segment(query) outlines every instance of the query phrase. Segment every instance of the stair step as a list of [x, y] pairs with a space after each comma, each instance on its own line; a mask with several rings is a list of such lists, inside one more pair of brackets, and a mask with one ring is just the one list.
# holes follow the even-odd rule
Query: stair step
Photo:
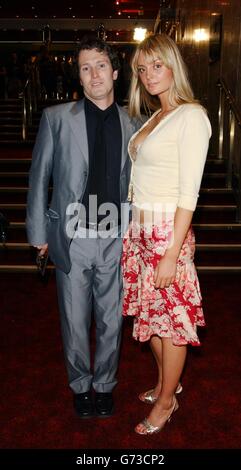
[[[223, 228], [217, 227], [219, 228], [206, 229], [204, 224], [202, 224], [201, 229], [193, 224], [194, 231], [197, 244], [201, 245], [218, 244], [239, 244], [241, 239], [241, 228], [236, 226], [230, 225], [226, 226]], [[13, 221], [9, 220], [10, 224], [8, 237], [8, 241], [17, 242], [21, 242], [26, 241], [26, 235], [25, 224], [23, 220], [19, 221]]]
[[193, 223], [222, 223], [220, 222], [234, 223], [236, 222], [237, 206], [229, 204], [230, 205], [210, 205], [197, 205], [196, 211], [194, 212], [193, 219]]
[[[227, 196], [233, 196], [233, 191], [229, 189], [221, 188], [216, 189], [212, 188], [213, 189], [202, 189], [200, 190], [200, 194], [204, 194], [213, 195], [211, 194], [219, 195], [223, 195], [223, 194]], [[17, 190], [15, 189], [17, 188], [9, 186], [8, 189], [11, 193], [12, 190]], [[19, 188], [16, 189], [20, 189], [27, 191], [27, 187], [23, 187]], [[214, 204], [215, 206], [215, 203], [210, 202], [210, 204]], [[2, 188], [0, 186], [0, 192]], [[3, 189], [6, 190], [6, 188]], [[204, 204], [203, 202], [202, 204]]]
[[[37, 266], [33, 264], [25, 265], [11, 264], [7, 265], [1, 265], [0, 263], [0, 272], [6, 272], [19, 273], [17, 272], [24, 273], [38, 273]], [[56, 268], [52, 265], [50, 265], [46, 267], [47, 271], [51, 271], [55, 269]]]
[[1, 99], [0, 104], [0, 108], [6, 106], [17, 106], [22, 105], [23, 102], [21, 98], [8, 98], [6, 99]]
[[36, 249], [32, 247], [27, 250], [14, 250], [6, 248], [2, 248], [0, 251], [1, 253], [1, 265], [31, 265], [35, 263], [36, 261]]
[[8, 203], [26, 203], [27, 197], [27, 191], [21, 191], [21, 188], [16, 188], [16, 190], [11, 192], [7, 191], [2, 191], [3, 187], [2, 187], [0, 191], [0, 206], [2, 207], [3, 204]]
[[194, 231], [197, 244], [222, 243], [240, 243], [241, 237], [241, 224], [228, 224], [230, 223], [224, 224], [225, 223], [219, 224], [196, 224], [192, 224]]
[[213, 173], [217, 174], [222, 173], [226, 174], [226, 172], [227, 164], [225, 160], [221, 160], [207, 159], [205, 166], [205, 170], [204, 171], [208, 173]]
[[[196, 250], [199, 251], [237, 251], [241, 250], [241, 245], [240, 243], [232, 244], [225, 244], [212, 243], [208, 244], [196, 244]], [[25, 242], [8, 242], [4, 244], [0, 242], [0, 250], [2, 249], [15, 250], [27, 250], [31, 249], [31, 245], [29, 243]]]
[[7, 186], [5, 187], [1, 186], [0, 189], [0, 194], [1, 192], [8, 193], [8, 192], [11, 193], [27, 193], [28, 189], [28, 187], [14, 186]]
[[[209, 210], [207, 205], [207, 209], [200, 209], [197, 205], [197, 209], [194, 215], [193, 222], [201, 223], [216, 222], [216, 223], [223, 222], [235, 223], [236, 211], [236, 206], [227, 206], [228, 210], [226, 208], [224, 209], [218, 207], [215, 211], [213, 210]], [[1, 203], [1, 209], [4, 214], [9, 220], [13, 220], [20, 221], [25, 219], [26, 207], [26, 203], [20, 202], [18, 197], [17, 202], [6, 203], [4, 202]]]
[[23, 177], [28, 177], [28, 172], [18, 171], [2, 172], [1, 170], [0, 174], [0, 178], [7, 178], [11, 177], [14, 178], [21, 177], [25, 176]]
[[[211, 190], [204, 193], [201, 189], [200, 194], [198, 201], [198, 205], [235, 205], [235, 199], [232, 191], [226, 190], [218, 191], [218, 192]], [[6, 199], [6, 194], [9, 195], [9, 202], [14, 202], [14, 193], [18, 194], [19, 192], [23, 193], [27, 193], [28, 187], [27, 189], [27, 184], [24, 186], [20, 184], [17, 186], [18, 182], [16, 181], [12, 184], [6, 185], [6, 180], [4, 185], [0, 186], [0, 202], [8, 202], [8, 199]], [[15, 202], [24, 202], [26, 199], [26, 194], [22, 199]], [[9, 194], [12, 193], [12, 195]]]
[[32, 147], [34, 146], [35, 140], [33, 139], [28, 139], [24, 141], [23, 142], [22, 137], [17, 138], [19, 139], [15, 138], [16, 139], [2, 138], [0, 140], [1, 146], [6, 145], [4, 146], [9, 146], [9, 147], [14, 145], [18, 146], [21, 145], [25, 146], [28, 145]]
[[29, 250], [31, 249], [31, 245], [29, 243], [25, 242], [6, 242], [5, 244], [1, 243], [0, 244], [0, 250]]
[[32, 147], [31, 149], [27, 143], [22, 142], [22, 144], [17, 146], [16, 145], [8, 146], [1, 146], [0, 151], [0, 158], [13, 159], [20, 160], [23, 158], [31, 158], [32, 154]]
[[27, 185], [28, 183], [29, 173], [27, 172], [17, 172], [13, 171], [15, 172], [0, 172], [0, 184], [3, 188], [5, 186], [10, 187], [8, 186], [12, 183], [16, 185], [16, 184], [20, 186]]
[[15, 105], [7, 105], [5, 106], [0, 106], [0, 114], [3, 113], [14, 113], [12, 114], [16, 115], [16, 113], [23, 113], [23, 109], [22, 105], [17, 106]]
[[0, 156], [0, 173], [3, 172], [9, 172], [9, 173], [13, 171], [24, 171], [28, 173], [29, 171], [32, 159], [30, 158], [21, 158], [17, 159], [13, 158], [1, 158]]
[[227, 160], [223, 158], [219, 158], [209, 154], [206, 161], [212, 163], [216, 164], [217, 165], [221, 165], [225, 163], [226, 161]]
[[225, 187], [226, 179], [226, 173], [204, 173], [202, 180], [202, 188], [214, 188]]
[[16, 115], [15, 113], [13, 117], [7, 116], [2, 117], [0, 114], [0, 128], [10, 124], [16, 126], [22, 126], [22, 121], [21, 117], [17, 118]]
[[[222, 223], [212, 224], [194, 224], [196, 223], [192, 224], [193, 228], [194, 228], [195, 234], [203, 232], [204, 233], [210, 234], [210, 237], [213, 237], [213, 232], [218, 231], [222, 231], [227, 234], [235, 234], [239, 237], [238, 241], [240, 242], [241, 228], [241, 224], [239, 223], [227, 224]], [[25, 222], [21, 221], [10, 221], [10, 228], [15, 229], [25, 229]], [[205, 243], [198, 240], [197, 243]], [[214, 244], [217, 240], [213, 240]], [[224, 243], [226, 242], [222, 242], [220, 243]], [[196, 237], [197, 239], [197, 234]]]
[[240, 248], [235, 250], [222, 250], [220, 256], [217, 256], [217, 250], [200, 250], [195, 252], [194, 261], [196, 265], [201, 266], [238, 266], [241, 268], [241, 252]]
[[22, 140], [22, 136], [21, 131], [17, 132], [7, 132], [1, 133], [1, 130], [0, 133], [0, 142], [12, 143], [17, 143]]
[[228, 194], [233, 192], [232, 189], [227, 188], [223, 187], [216, 188], [216, 187], [214, 188], [201, 188], [200, 191], [202, 193], [219, 194]]
[[[237, 266], [196, 266], [197, 272], [201, 274], [202, 273], [241, 273], [241, 267]], [[37, 273], [37, 266], [33, 264], [25, 265], [12, 264], [8, 265], [4, 265], [0, 264], [0, 272], [2, 273], [6, 272], [11, 273]], [[47, 271], [47, 272], [51, 272], [55, 270], [55, 268], [52, 264], [46, 267]]]
[[9, 123], [0, 124], [0, 131], [2, 128], [5, 133], [5, 128], [10, 129], [16, 129], [16, 128], [18, 129], [19, 127], [22, 128], [22, 124], [20, 120], [20, 125], [12, 124], [14, 123], [9, 124]]
[[198, 202], [200, 204], [222, 204], [235, 203], [235, 198], [232, 189], [228, 189], [228, 188], [223, 187], [221, 188], [202, 188], [200, 189]]
[[22, 106], [23, 104], [23, 100], [21, 99], [8, 99], [4, 100], [1, 100], [0, 105], [0, 109], [4, 107], [15, 107]]
[[[224, 266], [241, 267], [241, 248], [240, 244], [236, 246], [220, 246], [216, 245], [215, 248], [209, 246], [209, 250], [204, 244], [201, 249], [199, 244], [197, 246], [194, 261], [196, 265], [200, 267], [205, 266]], [[36, 250], [27, 243], [13, 243], [9, 242], [4, 246], [0, 243], [1, 261], [1, 265], [27, 265], [34, 263], [36, 258]], [[216, 252], [221, 252], [222, 254], [219, 258]]]
[[4, 215], [9, 221], [13, 220], [17, 222], [22, 222], [25, 220], [26, 214], [26, 204], [20, 204], [1, 204], [1, 211]]
[[27, 241], [27, 236], [26, 232], [25, 227], [19, 226], [21, 227], [15, 226], [11, 226], [11, 221], [7, 237], [8, 242], [11, 243], [26, 243]]
[[11, 188], [12, 184], [14, 188], [18, 187], [20, 188], [24, 187], [27, 187], [29, 179], [29, 172], [19, 171], [13, 171], [11, 172], [0, 172], [0, 192], [5, 192], [3, 188]]
[[0, 107], [3, 103], [5, 105], [7, 103], [17, 103], [21, 102], [21, 98], [10, 98], [4, 99], [6, 98], [1, 98], [0, 101]]
[[0, 186], [0, 205], [7, 203], [26, 203], [28, 187], [16, 186]]
[[204, 177], [208, 177], [207, 178], [211, 177], [220, 179], [226, 177], [226, 173], [224, 172], [205, 172], [204, 175]]
[[22, 126], [21, 124], [17, 126], [18, 125], [15, 125], [11, 126], [7, 124], [3, 126], [1, 124], [0, 127], [0, 138], [7, 136], [17, 135], [21, 137], [22, 139]]
[[0, 118], [3, 117], [7, 117], [11, 118], [16, 116], [20, 116], [18, 117], [21, 118], [23, 113], [22, 114], [22, 110], [20, 110], [20, 109], [16, 111], [10, 110], [2, 110], [1, 106], [0, 108]]
[[218, 230], [216, 229], [223, 230], [241, 230], [241, 223], [207, 223], [209, 224], [201, 223], [202, 224], [196, 223], [194, 223], [192, 224], [194, 228], [198, 228], [200, 230]]
[[229, 243], [224, 244], [220, 243], [221, 244], [217, 243], [204, 244], [206, 243], [201, 244], [197, 243], [196, 246], [196, 250], [199, 251], [226, 251], [224, 250], [231, 251], [241, 251], [241, 244], [239, 243]]
[[196, 266], [197, 272], [200, 273], [241, 273], [241, 266], [222, 266], [224, 265], [217, 266], [213, 265], [215, 266]]
[[241, 229], [231, 230], [224, 229], [208, 230], [200, 229], [200, 230], [196, 227], [194, 227], [194, 231], [197, 245], [198, 244], [227, 244], [231, 243], [235, 244], [239, 244], [241, 239]]
[[[217, 210], [217, 211], [221, 210], [222, 211], [231, 211], [236, 209], [238, 207], [235, 205], [230, 205], [232, 204], [228, 205], [197, 205], [197, 209], [201, 210], [210, 211], [212, 212]], [[15, 203], [17, 204], [11, 203], [5, 203], [4, 206], [5, 207], [11, 208], [26, 207], [26, 204], [21, 204]], [[29, 188], [17, 188], [17, 190], [26, 190]], [[4, 187], [1, 189], [10, 189], [8, 188], [4, 188]], [[13, 189], [15, 188], [10, 188]]]

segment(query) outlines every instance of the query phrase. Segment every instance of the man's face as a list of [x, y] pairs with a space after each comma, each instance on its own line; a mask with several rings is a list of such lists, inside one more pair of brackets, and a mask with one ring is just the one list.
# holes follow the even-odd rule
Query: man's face
[[108, 56], [105, 52], [100, 52], [95, 49], [90, 50], [84, 50], [80, 51], [78, 59], [79, 64], [80, 76], [80, 80], [83, 87], [85, 96], [91, 100], [95, 102], [108, 98], [113, 97], [113, 81], [117, 79], [118, 71], [113, 71], [112, 66], [110, 60]]

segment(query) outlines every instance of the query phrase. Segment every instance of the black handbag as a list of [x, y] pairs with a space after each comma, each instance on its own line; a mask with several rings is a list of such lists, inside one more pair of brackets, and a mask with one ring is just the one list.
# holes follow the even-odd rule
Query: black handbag
[[0, 243], [3, 243], [4, 246], [7, 240], [9, 225], [9, 223], [6, 217], [0, 212]]
[[50, 270], [47, 269], [48, 260], [49, 260], [48, 252], [47, 252], [43, 255], [39, 255], [39, 253], [37, 254], [36, 261], [37, 266], [38, 276], [43, 284], [48, 284], [49, 279], [50, 275]]

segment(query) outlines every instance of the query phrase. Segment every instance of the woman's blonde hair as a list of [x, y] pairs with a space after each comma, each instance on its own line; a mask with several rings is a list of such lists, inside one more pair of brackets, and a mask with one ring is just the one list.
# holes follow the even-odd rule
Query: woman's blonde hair
[[182, 58], [178, 48], [174, 41], [167, 34], [152, 34], [139, 44], [133, 56], [131, 65], [132, 67], [132, 77], [129, 96], [129, 114], [133, 117], [141, 117], [141, 108], [143, 107], [145, 112], [149, 114], [153, 111], [160, 109], [160, 102], [157, 96], [150, 95], [145, 89], [139, 77], [138, 70], [138, 59], [141, 51], [148, 57], [152, 57], [155, 59], [160, 59], [165, 66], [173, 71], [173, 82], [170, 88], [169, 100], [171, 105], [174, 106], [186, 103], [199, 103], [194, 98], [193, 92], [188, 78], [188, 74], [186, 66]]

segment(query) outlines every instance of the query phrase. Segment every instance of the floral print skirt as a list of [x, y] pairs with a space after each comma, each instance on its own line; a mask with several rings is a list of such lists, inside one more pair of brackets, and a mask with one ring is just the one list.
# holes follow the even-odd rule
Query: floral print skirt
[[181, 249], [177, 264], [176, 280], [169, 287], [156, 289], [154, 285], [154, 274], [155, 268], [169, 246], [173, 235], [173, 220], [163, 222], [161, 226], [151, 226], [148, 232], [145, 226], [132, 222], [123, 240], [122, 266], [124, 287], [123, 310], [123, 316], [134, 316], [133, 338], [142, 342], [149, 340], [153, 334], [162, 337], [171, 338], [174, 345], [184, 345], [189, 344], [199, 347], [200, 343], [197, 333], [197, 326], [205, 326], [205, 322], [201, 303], [202, 299], [196, 271], [193, 260], [195, 249], [195, 239], [192, 227], [190, 227]]

